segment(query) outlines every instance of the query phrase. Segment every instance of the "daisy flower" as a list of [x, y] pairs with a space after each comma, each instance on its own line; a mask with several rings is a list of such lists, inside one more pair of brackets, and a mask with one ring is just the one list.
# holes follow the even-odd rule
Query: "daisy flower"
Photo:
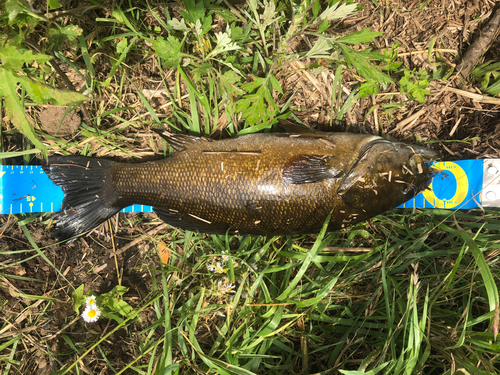
[[96, 297], [93, 295], [86, 297], [86, 304], [87, 306], [96, 305]]
[[225, 270], [221, 264], [222, 263], [217, 262], [214, 268], [215, 268], [214, 272], [218, 274], [224, 273], [228, 271], [226, 270]]
[[207, 268], [209, 272], [214, 272], [215, 270], [214, 263], [213, 261], [207, 265]]
[[101, 314], [101, 312], [99, 308], [94, 304], [95, 305], [89, 305], [84, 311], [82, 315], [82, 316], [85, 321], [85, 322], [90, 323], [96, 322], [99, 318]]
[[218, 292], [223, 295], [226, 294], [235, 293], [235, 286], [232, 282], [231, 284], [227, 278], [226, 278], [224, 283], [221, 279], [218, 283]]

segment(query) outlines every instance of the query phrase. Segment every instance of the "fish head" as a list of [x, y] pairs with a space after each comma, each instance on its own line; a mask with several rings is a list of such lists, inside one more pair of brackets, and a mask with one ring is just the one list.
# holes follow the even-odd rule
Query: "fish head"
[[428, 187], [433, 175], [433, 170], [425, 164], [438, 158], [437, 152], [426, 147], [406, 144], [401, 142], [393, 142], [378, 137], [368, 141], [360, 147], [357, 157], [353, 161], [343, 177], [337, 190], [343, 201], [352, 208], [358, 210], [361, 216], [372, 216], [398, 206], [407, 201]]

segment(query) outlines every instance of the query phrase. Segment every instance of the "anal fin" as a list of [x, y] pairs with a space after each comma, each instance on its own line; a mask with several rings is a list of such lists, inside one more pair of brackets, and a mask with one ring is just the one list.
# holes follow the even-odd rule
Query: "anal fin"
[[174, 227], [197, 232], [201, 232], [209, 234], [225, 234], [227, 230], [223, 228], [219, 229], [213, 228], [208, 224], [200, 220], [196, 220], [191, 217], [187, 215], [182, 214], [176, 211], [158, 207], [153, 207], [154, 210], [161, 220]]

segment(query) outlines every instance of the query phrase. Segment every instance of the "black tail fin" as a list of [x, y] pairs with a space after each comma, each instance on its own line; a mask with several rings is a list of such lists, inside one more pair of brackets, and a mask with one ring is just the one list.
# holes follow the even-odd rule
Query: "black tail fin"
[[112, 179], [111, 161], [103, 159], [78, 156], [56, 156], [49, 158], [49, 165], [43, 166], [44, 171], [54, 183], [62, 188], [65, 194], [61, 213], [59, 214], [55, 236], [60, 240], [66, 240], [92, 229], [122, 209], [117, 204], [118, 198], [113, 188]]

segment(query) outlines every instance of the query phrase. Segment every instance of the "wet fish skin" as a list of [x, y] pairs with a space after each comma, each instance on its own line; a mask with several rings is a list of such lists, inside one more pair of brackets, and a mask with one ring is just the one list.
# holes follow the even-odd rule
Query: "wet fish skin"
[[49, 158], [49, 165], [44, 168], [50, 178], [65, 191], [63, 210], [58, 219], [56, 237], [65, 240], [91, 229], [128, 205], [135, 204], [151, 205], [162, 220], [176, 227], [208, 233], [223, 234], [227, 232], [245, 235], [271, 235], [318, 232], [328, 214], [332, 212], [329, 229], [333, 230], [365, 220], [405, 202], [427, 187], [432, 175], [423, 162], [437, 157], [436, 152], [423, 147], [388, 141], [376, 136], [345, 133], [299, 134], [279, 134], [256, 134], [218, 141], [212, 141], [192, 136], [168, 134], [164, 136], [176, 150], [171, 157], [159, 161], [135, 164], [112, 162], [108, 160], [75, 156]]

